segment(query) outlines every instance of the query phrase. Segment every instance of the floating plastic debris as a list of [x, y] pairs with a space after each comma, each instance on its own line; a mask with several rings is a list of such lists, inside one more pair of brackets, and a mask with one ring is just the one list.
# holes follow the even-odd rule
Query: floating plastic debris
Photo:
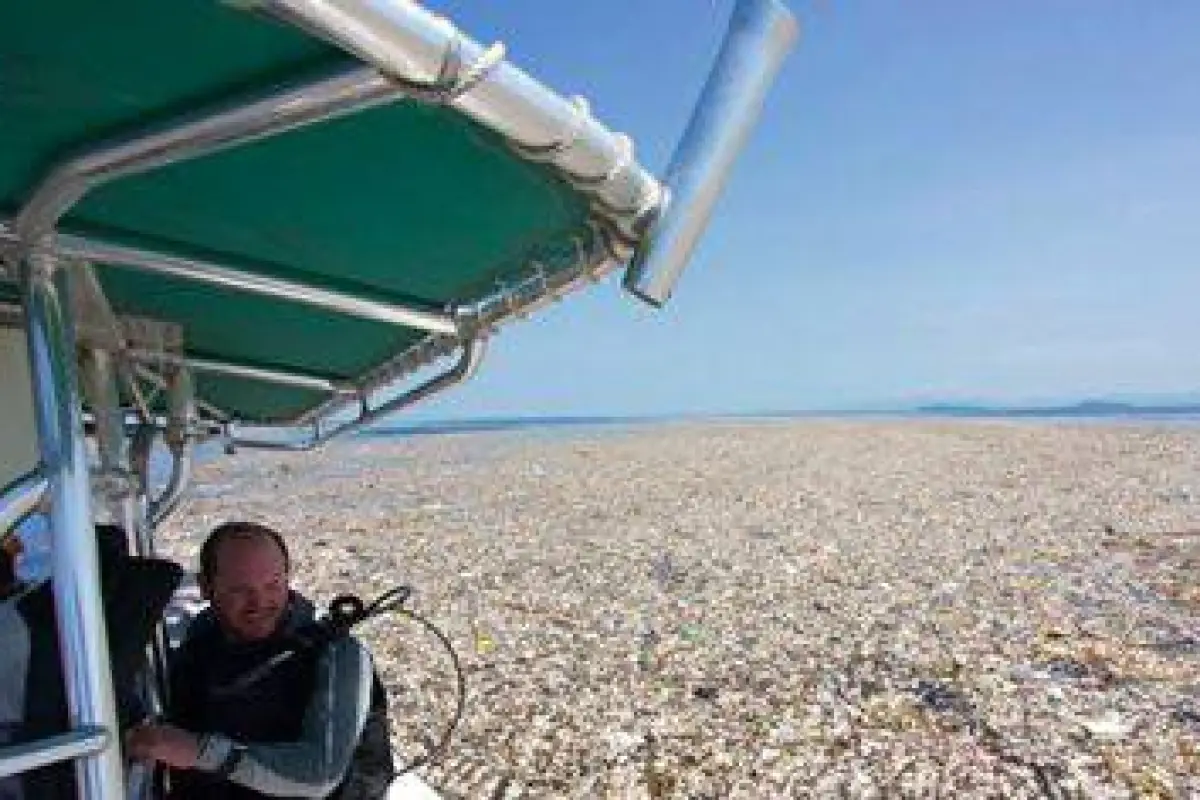
[[1118, 741], [1125, 738], [1133, 729], [1133, 725], [1122, 718], [1120, 714], [1112, 709], [1097, 717], [1078, 720], [1080, 724], [1092, 737], [1102, 741]]
[[663, 552], [654, 561], [651, 571], [652, 578], [661, 590], [666, 591], [670, 588], [676, 576], [676, 572], [674, 564], [670, 554]]
[[[1200, 770], [1200, 652], [1193, 601], [1200, 537], [1171, 533], [1200, 527], [1200, 491], [1187, 502], [1158, 498], [1164, 486], [1200, 486], [1200, 429], [930, 424], [915, 421], [897, 426], [834, 422], [654, 430], [593, 445], [585, 464], [564, 442], [437, 437], [345, 447], [336, 443], [305, 461], [306, 488], [287, 504], [271, 488], [278, 456], [253, 454], [198, 467], [200, 482], [238, 485], [237, 494], [195, 498], [162, 531], [163, 552], [191, 565], [204, 532], [227, 518], [258, 517], [287, 531], [301, 590], [318, 600], [394, 579], [410, 581], [424, 593], [414, 607], [449, 620], [476, 696], [451, 749], [530, 784], [527, 797], [647, 797], [647, 732], [655, 732], [657, 753], [649, 768], [674, 780], [666, 798], [841, 797], [1192, 797]], [[397, 708], [399, 747], [425, 752], [413, 730], [440, 731], [453, 694], [444, 656], [419, 630], [402, 623], [371, 630], [370, 646]], [[369, 482], [345, 471], [348, 463], [376, 466]]]
[[954, 688], [938, 682], [927, 680], [919, 680], [913, 688], [912, 692], [924, 707], [937, 712], [943, 712], [963, 709], [968, 705], [962, 695]]
[[497, 646], [495, 639], [489, 634], [481, 631], [476, 631], [474, 638], [474, 642], [475, 652], [479, 655], [486, 655], [490, 654], [496, 650]]
[[661, 638], [657, 631], [648, 626], [643, 626], [638, 635], [638, 647], [637, 662], [642, 671], [647, 671], [655, 666], [657, 648]]

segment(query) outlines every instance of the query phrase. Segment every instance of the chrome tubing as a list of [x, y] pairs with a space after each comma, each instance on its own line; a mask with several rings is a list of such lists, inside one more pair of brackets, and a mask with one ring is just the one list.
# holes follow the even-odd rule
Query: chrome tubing
[[[376, 421], [395, 412], [418, 402], [451, 386], [464, 382], [473, 376], [481, 363], [486, 350], [487, 338], [481, 337], [465, 343], [459, 358], [454, 365], [444, 372], [366, 412], [362, 417], [353, 424], [354, 429]], [[343, 430], [338, 429], [324, 435], [325, 439]]]
[[291, 452], [306, 452], [314, 449], [318, 444], [318, 436], [315, 425], [308, 425], [310, 431], [306, 434], [306, 438], [298, 438], [293, 441], [282, 439], [278, 440], [243, 437], [236, 434], [236, 426], [231, 429], [231, 433], [226, 443], [227, 454], [235, 453], [237, 448], [245, 447], [257, 450]]
[[131, 469], [137, 480], [138, 490], [139, 512], [144, 523], [138, 531], [135, 543], [137, 554], [153, 556], [154, 552], [149, 510], [150, 506], [150, 496], [152, 489], [150, 481], [150, 461], [158, 431], [153, 422], [142, 420], [129, 430], [129, 458]]
[[110, 744], [110, 736], [107, 731], [97, 728], [83, 728], [37, 740], [0, 748], [0, 778], [23, 773], [63, 761], [97, 754]]
[[[145, 249], [114, 244], [90, 238], [60, 233], [55, 238], [55, 250], [63, 257], [172, 277], [229, 290], [308, 305], [340, 314], [395, 325], [454, 336], [458, 331], [451, 316], [426, 310], [359, 298], [339, 292], [315, 287], [292, 281], [258, 275], [252, 272], [197, 259], [176, 256]], [[17, 239], [11, 225], [0, 224], [0, 244], [16, 245]]]
[[[191, 479], [193, 437], [191, 433], [195, 420], [195, 401], [191, 376], [184, 367], [175, 367], [167, 376], [170, 407], [164, 439], [172, 458], [172, 469], [167, 485], [161, 494], [150, 505], [148, 514], [150, 522], [148, 528], [151, 533], [174, 511], [183, 497]], [[153, 546], [148, 536], [148, 548]]]
[[591, 116], [585, 100], [565, 100], [504, 59], [501, 47], [485, 48], [458, 30], [452, 22], [409, 0], [252, 0], [246, 6], [324, 38], [378, 68], [414, 97], [433, 98], [457, 109], [505, 137], [518, 152], [533, 160], [549, 162], [571, 182], [596, 201], [631, 240], [662, 200], [659, 181], [637, 163], [629, 137], [612, 132]]
[[128, 354], [135, 360], [145, 364], [165, 364], [189, 368], [194, 371], [205, 372], [256, 381], [333, 394], [356, 394], [358, 390], [354, 387], [324, 378], [279, 370], [208, 359], [181, 356], [163, 352], [140, 349], [131, 349]]
[[592, 117], [582, 98], [564, 99], [505, 61], [499, 48], [486, 49], [459, 32], [452, 23], [407, 0], [251, 0], [243, 5], [325, 38], [372, 65], [347, 69], [328, 77], [233, 107], [224, 107], [192, 121], [180, 123], [81, 155], [57, 167], [40, 185], [18, 216], [16, 227], [20, 240], [27, 243], [53, 231], [59, 219], [96, 185], [407, 97], [439, 98], [505, 137], [526, 158], [550, 163], [591, 198], [634, 241], [662, 202], [662, 186], [635, 159], [630, 138], [612, 132]]
[[[579, 289], [598, 282], [623, 263], [613, 256], [603, 241], [596, 240], [590, 250], [581, 242], [577, 263], [570, 269], [548, 272], [543, 271], [512, 287], [470, 305], [463, 305], [456, 309], [456, 322], [467, 340], [492, 334], [501, 326], [516, 318], [523, 318]], [[427, 336], [357, 381], [367, 391], [384, 391], [417, 370], [452, 354], [461, 346], [461, 340], [448, 337]], [[287, 424], [293, 427], [315, 423], [324, 425], [333, 417], [348, 410], [347, 398], [332, 397]]]
[[[512, 319], [526, 316], [572, 292], [599, 281], [622, 264], [611, 258], [602, 256], [596, 261], [592, 261], [567, 272], [550, 274], [537, 283], [536, 291], [518, 291], [489, 299], [460, 311], [460, 324], [464, 330], [475, 332], [475, 337], [488, 336]], [[366, 392], [385, 392], [417, 370], [453, 353], [461, 344], [451, 338], [429, 336], [360, 380]], [[326, 427], [334, 418], [349, 411], [352, 405], [362, 405], [353, 399], [334, 396], [303, 414], [296, 420], [272, 428]], [[313, 447], [309, 440], [326, 441], [330, 436], [309, 435], [298, 442], [241, 439], [241, 444], [261, 449], [303, 450]], [[339, 425], [325, 430], [343, 431]], [[480, 352], [475, 358], [477, 363], [483, 356]]]
[[[140, 378], [155, 385], [159, 390], [167, 390], [167, 381], [155, 372], [143, 365], [139, 364], [134, 366], [133, 370], [136, 377]], [[197, 408], [214, 421], [219, 422], [225, 422], [229, 420], [230, 416], [227, 412], [213, 405], [197, 399], [196, 404]]]
[[[116, 731], [118, 727], [111, 676], [108, 641], [101, 596], [96, 537], [92, 521], [87, 463], [74, 356], [74, 337], [68, 316], [70, 270], [56, 270], [55, 256], [46, 249], [35, 247], [22, 259], [21, 285], [35, 402], [35, 413], [41, 458], [50, 487], [51, 558], [56, 616], [71, 727]], [[120, 748], [110, 745], [76, 761], [81, 796], [115, 800], [123, 795]]]
[[94, 432], [99, 460], [100, 473], [104, 477], [105, 497], [111, 517], [124, 530], [131, 546], [136, 542], [139, 530], [142, 526], [133, 475], [128, 466], [124, 419], [124, 411], [119, 404], [117, 368], [112, 353], [99, 348], [86, 348], [81, 351], [80, 370], [85, 396], [91, 405], [94, 419]]
[[[128, 366], [128, 359], [123, 356], [127, 346], [126, 333], [109, 302], [92, 264], [85, 259], [69, 260], [76, 274], [72, 313], [80, 343], [110, 351], [116, 360], [113, 366], [113, 373], [118, 387], [124, 385], [128, 391], [133, 406], [143, 418], [149, 417], [151, 412], [145, 395]], [[114, 388], [114, 392], [119, 400], [119, 388]]]
[[[169, 408], [163, 438], [172, 458], [171, 473], [166, 486], [157, 498], [147, 501], [146, 520], [139, 543], [140, 555], [155, 557], [154, 531], [178, 506], [190, 484], [192, 472], [194, 434], [193, 429], [196, 419], [196, 405], [191, 374], [186, 367], [176, 366], [169, 369], [165, 382], [167, 388]], [[150, 685], [160, 706], [170, 707], [170, 684], [168, 678], [168, 648], [165, 628], [161, 621], [156, 627], [149, 651], [151, 671]], [[153, 446], [154, 435], [148, 427], [141, 427], [136, 435], [139, 465], [148, 497], [149, 491], [149, 456]]]
[[[349, 421], [323, 429], [319, 421], [313, 424], [313, 433], [309, 439], [295, 443], [239, 437], [232, 437], [232, 445], [263, 449], [298, 451], [307, 451], [325, 443], [332, 438], [361, 428], [450, 387], [468, 380], [475, 372], [481, 362], [486, 349], [486, 339], [482, 337], [464, 343], [459, 358], [454, 365], [443, 372], [375, 408], [368, 408], [364, 400], [358, 414]], [[329, 416], [335, 415], [338, 411], [333, 411]]]
[[369, 67], [356, 67], [245, 103], [219, 109], [192, 121], [168, 126], [160, 130], [90, 152], [61, 164], [42, 182], [16, 218], [15, 230], [21, 243], [30, 243], [53, 231], [61, 217], [90, 190], [102, 184], [176, 162], [190, 159], [396, 100], [404, 93], [376, 70]]
[[666, 173], [668, 199], [665, 210], [652, 224], [624, 278], [624, 288], [632, 294], [656, 308], [665, 304], [706, 226], [735, 161], [761, 111], [765, 96], [799, 31], [794, 17], [779, 0], [740, 0], [732, 13], [726, 37], [689, 123]]
[[41, 468], [37, 468], [12, 482], [0, 491], [0, 538], [4, 537], [17, 525], [28, 516], [38, 510], [48, 495], [50, 485]]

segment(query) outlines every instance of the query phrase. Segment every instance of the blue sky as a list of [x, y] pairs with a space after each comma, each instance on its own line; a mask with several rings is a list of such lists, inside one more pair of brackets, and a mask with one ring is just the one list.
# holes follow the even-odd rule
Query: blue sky
[[[655, 312], [621, 291], [618, 275], [536, 318], [502, 329], [473, 382], [413, 412], [413, 416], [703, 413], [815, 408], [876, 407], [938, 398], [1020, 403], [1103, 395], [1167, 394], [1200, 391], [1200, 3], [1190, 0], [908, 0], [816, 0], [791, 3], [803, 29], [695, 257], [667, 307]], [[561, 93], [587, 95], [598, 118], [634, 136], [642, 162], [660, 175], [684, 126], [725, 27], [733, 0], [677, 0], [469, 3], [457, 0], [436, 6], [479, 40], [505, 39], [512, 60]]]

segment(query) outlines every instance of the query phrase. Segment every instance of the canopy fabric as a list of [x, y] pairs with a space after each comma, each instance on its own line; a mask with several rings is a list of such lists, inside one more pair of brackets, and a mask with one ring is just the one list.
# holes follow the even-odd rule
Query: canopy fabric
[[[434, 311], [480, 300], [526, 277], [534, 261], [550, 272], [575, 267], [580, 246], [591, 245], [589, 201], [551, 168], [520, 157], [500, 137], [449, 108], [402, 100], [114, 182], [87, 194], [61, 221], [65, 231], [211, 261], [354, 296]], [[0, 4], [0, 216], [11, 220], [54, 165], [89, 149], [221, 104], [244, 100], [354, 64], [344, 53], [292, 29], [210, 0], [126, 0], [117, 8], [90, 0], [42, 0]], [[187, 355], [352, 382], [428, 336], [424, 331], [344, 316], [325, 310], [97, 263], [97, 272], [115, 313], [179, 323]], [[199, 399], [245, 421], [290, 421], [325, 399], [320, 392], [204, 374], [196, 376]]]

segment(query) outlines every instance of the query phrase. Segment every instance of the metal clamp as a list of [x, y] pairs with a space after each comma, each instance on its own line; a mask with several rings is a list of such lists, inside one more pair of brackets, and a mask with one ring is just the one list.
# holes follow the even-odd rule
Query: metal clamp
[[430, 82], [415, 81], [392, 74], [387, 76], [406, 96], [432, 104], [445, 105], [454, 102], [479, 84], [506, 58], [506, 48], [503, 42], [498, 41], [489, 46], [469, 67], [463, 68], [461, 40], [455, 37], [449, 44], [436, 79]]

